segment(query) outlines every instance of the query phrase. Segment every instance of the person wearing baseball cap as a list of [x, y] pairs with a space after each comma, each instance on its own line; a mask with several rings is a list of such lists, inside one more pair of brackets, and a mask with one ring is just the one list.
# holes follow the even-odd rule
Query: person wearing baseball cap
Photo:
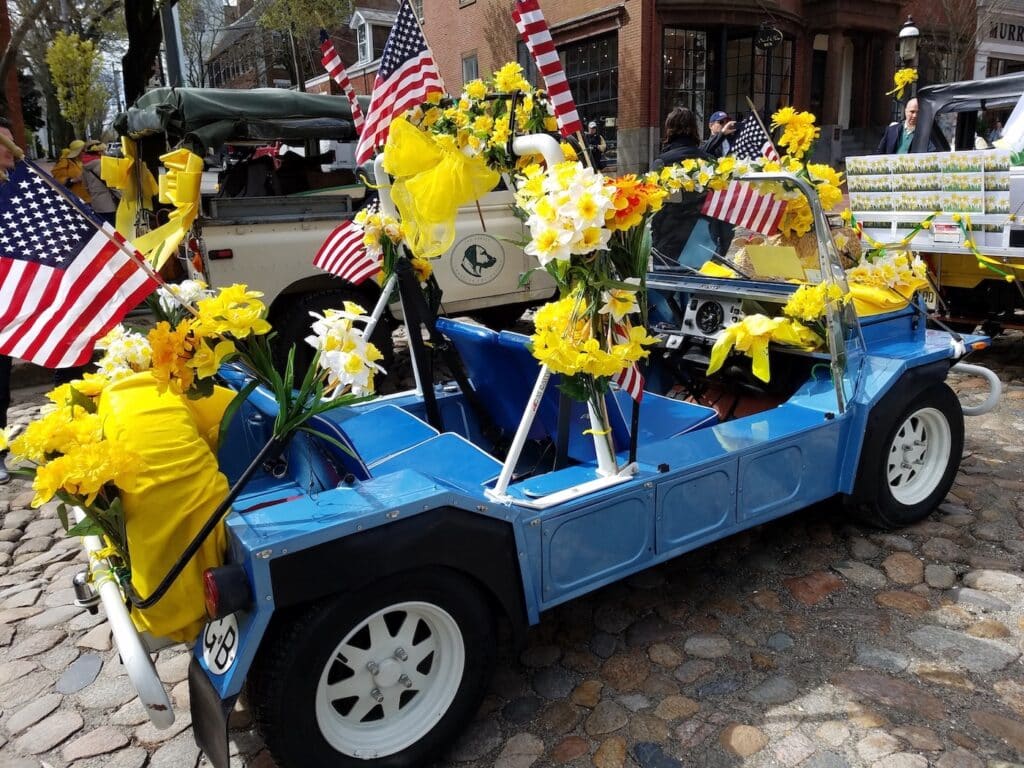
[[729, 153], [731, 146], [729, 138], [736, 130], [736, 122], [729, 119], [729, 115], [723, 111], [714, 111], [710, 117], [708, 125], [710, 134], [702, 146], [703, 150], [713, 157], [723, 157]]
[[593, 160], [595, 169], [600, 170], [605, 167], [604, 154], [606, 150], [606, 144], [598, 129], [598, 123], [592, 120], [588, 125], [588, 130], [584, 138], [590, 155]]
[[80, 156], [86, 145], [84, 141], [76, 139], [72, 141], [66, 151], [53, 167], [51, 174], [57, 181], [66, 187], [74, 194], [87, 203], [92, 201], [83, 179], [83, 165]]

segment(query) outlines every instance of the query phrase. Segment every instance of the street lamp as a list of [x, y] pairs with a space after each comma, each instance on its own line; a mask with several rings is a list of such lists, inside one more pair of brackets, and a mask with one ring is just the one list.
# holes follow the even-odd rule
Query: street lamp
[[920, 31], [913, 21], [912, 17], [908, 15], [907, 19], [903, 24], [898, 34], [899, 40], [899, 55], [902, 62], [912, 67], [916, 67], [918, 40], [920, 36]]

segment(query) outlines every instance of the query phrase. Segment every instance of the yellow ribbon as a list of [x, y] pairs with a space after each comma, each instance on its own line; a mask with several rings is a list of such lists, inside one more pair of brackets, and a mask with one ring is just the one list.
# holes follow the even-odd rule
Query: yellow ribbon
[[161, 156], [160, 160], [168, 170], [160, 179], [159, 188], [160, 202], [175, 206], [167, 223], [135, 239], [134, 244], [156, 270], [160, 269], [175, 252], [189, 230], [198, 213], [203, 165], [202, 158], [183, 148]]
[[152, 200], [158, 191], [157, 181], [144, 163], [139, 163], [137, 174], [136, 168], [138, 148], [136, 143], [127, 137], [122, 137], [122, 158], [102, 156], [101, 161], [101, 177], [107, 186], [120, 192], [121, 196], [116, 215], [116, 229], [127, 238], [133, 238], [139, 209], [152, 210]]
[[924, 279], [917, 279], [909, 284], [897, 286], [896, 291], [887, 287], [869, 285], [850, 281], [849, 286], [857, 316], [864, 317], [895, 311], [906, 307], [909, 303], [905, 297], [910, 297], [919, 290], [928, 288], [928, 282]]
[[735, 278], [739, 276], [731, 269], [723, 265], [710, 261], [706, 261], [698, 271], [702, 275], [719, 278]]
[[798, 321], [782, 317], [771, 318], [760, 314], [745, 316], [742, 321], [726, 327], [712, 349], [707, 375], [711, 375], [720, 369], [732, 349], [743, 353], [752, 358], [752, 371], [756, 377], [765, 382], [770, 381], [769, 356], [769, 341], [805, 349], [815, 349], [823, 343], [822, 339], [809, 328]]
[[400, 215], [407, 242], [414, 255], [423, 258], [438, 257], [452, 245], [455, 233], [455, 220], [459, 206], [478, 200], [497, 185], [500, 175], [487, 166], [482, 156], [468, 157], [459, 150], [451, 137], [426, 133], [413, 126], [404, 117], [392, 121], [384, 151], [383, 168], [394, 177], [391, 195]]

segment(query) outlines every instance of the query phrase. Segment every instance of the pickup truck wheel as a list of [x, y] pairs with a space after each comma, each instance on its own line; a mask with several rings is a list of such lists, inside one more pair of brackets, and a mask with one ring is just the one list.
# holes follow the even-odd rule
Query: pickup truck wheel
[[278, 764], [295, 768], [330, 765], [339, 768], [410, 768], [424, 765], [450, 742], [473, 715], [487, 688], [494, 661], [494, 624], [486, 600], [474, 586], [451, 572], [438, 569], [393, 577], [320, 605], [291, 623], [291, 629], [280, 635], [254, 677], [253, 699], [260, 729]]
[[[342, 309], [346, 300], [361, 305], [368, 315], [374, 308], [375, 298], [354, 288], [341, 288], [306, 295], [296, 300], [282, 312], [274, 324], [278, 334], [275, 344], [276, 363], [283, 370], [289, 346], [295, 344], [294, 368], [296, 381], [301, 381], [313, 359], [314, 349], [304, 340], [310, 335], [313, 322], [310, 312], [322, 314], [327, 308]], [[371, 336], [371, 341], [383, 355], [382, 366], [388, 371], [394, 358], [394, 351], [390, 325], [384, 316]]]
[[931, 386], [913, 398], [891, 422], [892, 428], [874, 437], [869, 434], [865, 444], [858, 474], [859, 505], [857, 511], [866, 522], [883, 527], [898, 527], [908, 525], [922, 519], [932, 512], [946, 496], [954, 480], [962, 455], [964, 435], [963, 414], [959, 400], [945, 383]]

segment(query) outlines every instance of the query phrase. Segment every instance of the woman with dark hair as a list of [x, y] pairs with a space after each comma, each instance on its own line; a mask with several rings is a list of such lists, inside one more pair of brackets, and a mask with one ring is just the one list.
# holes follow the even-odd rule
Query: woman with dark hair
[[[670, 197], [651, 220], [652, 244], [655, 250], [655, 267], [659, 264], [673, 266], [679, 263], [682, 252], [698, 220], [705, 193], [679, 192]], [[668, 116], [664, 128], [663, 151], [654, 162], [653, 169], [659, 170], [691, 158], [697, 158], [712, 161], [711, 157], [701, 149], [696, 117], [692, 111], [685, 107], [675, 107]], [[698, 266], [706, 260], [706, 255], [698, 260], [689, 266]]]

